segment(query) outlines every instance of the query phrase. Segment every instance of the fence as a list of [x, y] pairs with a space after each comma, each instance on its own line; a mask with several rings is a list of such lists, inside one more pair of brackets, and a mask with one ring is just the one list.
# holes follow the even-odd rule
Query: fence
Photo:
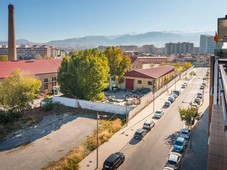
[[60, 97], [54, 96], [53, 98], [53, 102], [58, 102], [66, 106], [77, 108], [80, 108], [85, 109], [98, 111], [110, 113], [125, 115], [127, 110], [127, 112], [132, 110], [133, 108], [129, 106], [127, 106], [127, 109], [125, 105], [118, 105], [106, 103], [96, 102], [88, 101], [84, 100], [74, 99], [64, 97]]

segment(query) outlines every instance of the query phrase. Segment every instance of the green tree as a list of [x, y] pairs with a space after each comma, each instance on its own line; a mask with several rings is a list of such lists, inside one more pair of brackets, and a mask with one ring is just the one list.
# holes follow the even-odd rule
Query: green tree
[[195, 71], [191, 71], [190, 74], [190, 76], [192, 76], [196, 75]]
[[[123, 82], [123, 77], [124, 75], [129, 69], [131, 65], [131, 61], [129, 57], [128, 56], [124, 56], [122, 50], [118, 48], [114, 47], [108, 47], [104, 52], [105, 55], [107, 56], [109, 68], [110, 68], [110, 81], [111, 79], [111, 77], [116, 77], [118, 78], [120, 83]], [[111, 81], [110, 83], [110, 89], [112, 88], [111, 85]]]
[[190, 106], [191, 107], [186, 108], [188, 109], [183, 108], [179, 108], [179, 111], [178, 109], [181, 119], [181, 120], [186, 122], [186, 124], [191, 124], [192, 120], [196, 119], [194, 118], [198, 116], [198, 111], [197, 109]]
[[193, 66], [192, 65], [190, 62], [189, 62], [185, 62], [183, 66], [185, 68], [183, 69], [187, 69]]
[[3, 80], [2, 84], [0, 84], [0, 102], [2, 107], [12, 110], [16, 112], [20, 112], [29, 108], [30, 106], [29, 104], [37, 97], [39, 90], [41, 86], [41, 81], [31, 77], [31, 76], [26, 75], [22, 75], [20, 70], [18, 69], [14, 71], [13, 71], [11, 75]]
[[8, 55], [0, 55], [0, 61], [8, 61]]
[[107, 86], [108, 76], [109, 71], [108, 62], [106, 56], [101, 52], [96, 49], [90, 49], [92, 50], [79, 51], [72, 54], [71, 58], [64, 58], [62, 62], [61, 67], [58, 74], [58, 81], [61, 87], [62, 92], [69, 97], [75, 97], [83, 99], [91, 100], [95, 101], [96, 100], [101, 100], [104, 96], [103, 89]]

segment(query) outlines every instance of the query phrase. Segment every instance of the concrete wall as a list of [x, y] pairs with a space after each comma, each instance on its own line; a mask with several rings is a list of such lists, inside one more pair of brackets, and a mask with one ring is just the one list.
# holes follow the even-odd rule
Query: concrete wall
[[[124, 105], [118, 105], [106, 103], [96, 102], [81, 100], [68, 98], [64, 97], [60, 97], [54, 96], [53, 98], [53, 102], [58, 102], [66, 106], [78, 108], [79, 107], [83, 109], [93, 110], [96, 111], [100, 111], [110, 113], [112, 113], [124, 115], [126, 114], [126, 106]], [[129, 106], [127, 106], [127, 112], [133, 109], [133, 107]]]

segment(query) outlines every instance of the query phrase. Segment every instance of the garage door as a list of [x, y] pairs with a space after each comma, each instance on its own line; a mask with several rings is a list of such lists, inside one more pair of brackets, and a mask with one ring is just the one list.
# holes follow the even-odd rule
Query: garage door
[[134, 79], [126, 79], [126, 89], [130, 89], [133, 90], [134, 86]]

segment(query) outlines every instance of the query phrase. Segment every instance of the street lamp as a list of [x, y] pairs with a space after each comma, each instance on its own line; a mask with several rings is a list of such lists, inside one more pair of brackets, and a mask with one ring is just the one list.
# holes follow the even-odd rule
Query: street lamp
[[155, 80], [153, 80], [153, 114], [155, 111], [155, 91], [156, 85], [155, 84]]
[[97, 129], [96, 133], [97, 131], [96, 135], [96, 139], [97, 149], [96, 150], [97, 152], [96, 155], [97, 153], [96, 158], [96, 169], [98, 169], [98, 125], [99, 115], [97, 111]]
[[99, 133], [98, 129], [99, 125], [99, 119], [100, 117], [105, 118], [107, 118], [107, 115], [99, 115], [98, 111], [96, 117], [97, 115], [97, 122], [96, 127], [97, 125], [96, 129], [97, 127], [96, 134], [96, 146], [97, 144], [96, 152], [97, 150], [96, 155], [96, 169], [98, 169], [98, 150], [99, 144], [98, 137], [99, 139], [98, 133]]

